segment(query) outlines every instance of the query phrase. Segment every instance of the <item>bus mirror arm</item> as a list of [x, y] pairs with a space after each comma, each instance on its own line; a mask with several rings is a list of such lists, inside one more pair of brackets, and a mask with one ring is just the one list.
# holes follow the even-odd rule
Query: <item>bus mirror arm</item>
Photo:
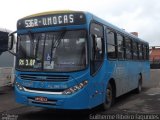
[[8, 50], [8, 52], [15, 56], [16, 56], [18, 55], [10, 50]]

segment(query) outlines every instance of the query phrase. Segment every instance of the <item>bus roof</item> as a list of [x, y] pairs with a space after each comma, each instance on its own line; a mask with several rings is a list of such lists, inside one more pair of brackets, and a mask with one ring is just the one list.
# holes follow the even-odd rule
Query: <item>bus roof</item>
[[51, 11], [43, 12], [35, 14], [30, 15], [20, 19], [23, 19], [35, 17], [46, 15], [60, 14], [61, 12], [61, 14], [64, 13], [74, 13], [81, 12], [87, 15], [90, 15], [94, 21], [95, 19], [96, 21], [105, 25], [123, 34], [134, 39], [142, 42], [147, 44], [149, 43], [145, 41], [130, 33], [129, 33], [126, 31], [122, 29], [121, 29], [114, 25], [96, 16], [91, 13], [83, 11], [79, 11], [67, 10], [61, 10], [57, 11]]
[[27, 18], [36, 17], [46, 15], [54, 14], [67, 13], [72, 13], [81, 12], [83, 11], [79, 11], [67, 10], [61, 10], [57, 11], [50, 11], [38, 13], [27, 16], [22, 18], [22, 19]]

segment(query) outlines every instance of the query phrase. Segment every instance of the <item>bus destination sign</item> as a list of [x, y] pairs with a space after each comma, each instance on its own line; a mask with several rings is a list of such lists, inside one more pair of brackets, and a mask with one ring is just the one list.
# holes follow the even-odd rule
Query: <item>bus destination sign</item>
[[40, 16], [27, 18], [21, 19], [18, 21], [17, 25], [17, 29], [35, 28], [36, 27], [46, 27], [57, 26], [72, 25], [76, 25], [85, 24], [86, 20], [85, 15], [82, 13], [64, 13], [66, 14], [62, 13], [64, 14], [53, 14]]

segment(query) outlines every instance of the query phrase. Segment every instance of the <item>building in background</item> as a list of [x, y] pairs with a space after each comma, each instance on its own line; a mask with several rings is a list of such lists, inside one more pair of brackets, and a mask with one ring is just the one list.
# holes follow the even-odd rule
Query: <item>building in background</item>
[[154, 69], [160, 69], [160, 46], [153, 46], [151, 47], [150, 48], [150, 58], [151, 68]]

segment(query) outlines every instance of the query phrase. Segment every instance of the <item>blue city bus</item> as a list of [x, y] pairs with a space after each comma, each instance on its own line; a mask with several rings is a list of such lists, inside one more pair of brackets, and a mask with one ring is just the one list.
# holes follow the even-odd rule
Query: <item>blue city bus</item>
[[[138, 93], [141, 91], [143, 82], [149, 80], [150, 69], [149, 60], [149, 44], [135, 36], [126, 32], [126, 31], [115, 26], [97, 17], [90, 13], [81, 11], [55, 11], [51, 12], [47, 12], [31, 15], [18, 20], [17, 25], [17, 31], [9, 34], [9, 43], [8, 48], [12, 54], [16, 56], [15, 75], [15, 94], [17, 102], [26, 105], [60, 109], [90, 109], [100, 105], [104, 110], [108, 109], [113, 105], [115, 98], [128, 92], [134, 90]], [[11, 51], [15, 38], [15, 34], [17, 39], [16, 52]]]

